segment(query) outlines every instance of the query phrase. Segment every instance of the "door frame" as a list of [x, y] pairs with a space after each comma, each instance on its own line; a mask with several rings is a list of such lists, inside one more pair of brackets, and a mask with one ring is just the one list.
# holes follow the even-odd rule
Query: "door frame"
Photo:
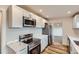
[[1, 19], [2, 17], [1, 22], [1, 54], [5, 54], [6, 52], [6, 9], [0, 8], [0, 12], [2, 13], [2, 16]]

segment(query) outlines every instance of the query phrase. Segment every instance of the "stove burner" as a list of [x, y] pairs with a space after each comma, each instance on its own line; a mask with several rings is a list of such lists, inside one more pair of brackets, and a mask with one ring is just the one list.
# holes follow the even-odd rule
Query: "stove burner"
[[18, 40], [28, 45], [28, 53], [31, 54], [39, 54], [41, 50], [40, 51], [41, 46], [40, 48], [40, 41], [41, 43], [40, 39], [34, 38], [33, 38], [32, 34], [29, 34], [25, 35], [19, 36], [20, 39]]

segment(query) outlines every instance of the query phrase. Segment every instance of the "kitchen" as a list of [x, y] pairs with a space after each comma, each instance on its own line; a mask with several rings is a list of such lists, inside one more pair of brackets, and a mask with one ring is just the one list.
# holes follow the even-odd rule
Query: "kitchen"
[[[13, 17], [16, 17], [16, 18], [13, 18], [14, 23], [11, 23], [11, 19], [9, 19], [10, 21], [7, 22], [11, 23], [11, 24], [8, 25], [7, 23], [7, 27], [9, 26], [9, 29], [7, 28], [7, 33], [9, 34], [7, 35], [7, 39], [10, 39], [9, 42], [10, 43], [10, 40], [12, 41], [13, 40], [13, 41], [16, 41], [18, 39], [19, 42], [19, 37], [20, 35], [25, 36], [26, 35], [27, 36], [27, 35], [31, 35], [31, 37], [33, 37], [33, 38], [41, 38], [41, 39], [44, 39], [44, 40], [42, 40], [43, 42], [41, 42], [43, 45], [41, 48], [43, 49], [41, 51], [46, 47], [48, 41], [44, 42], [45, 39], [47, 40], [47, 35], [42, 35], [42, 29], [44, 27], [44, 24], [46, 22], [45, 19], [43, 19], [44, 21], [43, 22], [39, 21], [40, 19], [42, 19], [42, 18], [36, 15], [32, 14], [31, 12], [29, 12], [19, 7], [16, 6], [11, 6], [11, 8], [6, 12], [11, 13], [11, 11], [9, 11], [12, 7], [14, 10], [12, 10], [13, 11], [12, 13], [13, 13], [14, 16]], [[30, 19], [33, 18], [32, 20], [34, 20], [34, 21], [30, 21], [27, 18], [30, 18]], [[10, 14], [10, 16], [9, 16], [11, 18], [11, 14]], [[18, 17], [18, 20], [16, 20], [17, 18]], [[10, 34], [9, 33], [12, 33], [12, 35]], [[35, 21], [35, 20], [38, 20], [38, 21]], [[36, 24], [36, 27], [35, 27], [35, 24]], [[32, 15], [30, 15], [31, 13]], [[34, 15], [33, 17], [32, 15]], [[12, 37], [14, 38], [12, 39]], [[17, 10], [17, 13], [16, 13]], [[24, 14], [24, 17], [23, 17]], [[22, 18], [23, 18], [23, 21]], [[20, 10], [18, 11], [18, 10]], [[20, 14], [18, 15], [18, 14]], [[18, 16], [16, 17], [16, 16]], [[29, 17], [29, 16], [31, 16]], [[32, 22], [30, 23], [30, 22]], [[31, 23], [33, 23], [31, 24]], [[16, 39], [14, 40], [14, 39]], [[9, 14], [8, 14], [9, 15]], [[36, 19], [35, 19], [36, 18]], [[14, 20], [15, 20], [15, 21]], [[26, 23], [25, 22], [26, 22]], [[13, 36], [14, 36], [14, 37]], [[44, 38], [45, 38], [45, 39]], [[8, 40], [7, 40], [8, 41]], [[8, 43], [7, 43], [8, 44]], [[10, 51], [10, 50], [9, 50]], [[8, 51], [7, 52], [8, 52]]]
[[[15, 53], [20, 54], [20, 53], [23, 54], [34, 54], [34, 53], [38, 54], [42, 54], [42, 51], [43, 53], [46, 49], [47, 48], [53, 43], [51, 42], [57, 42], [61, 44], [59, 45], [63, 45], [68, 47], [68, 51], [69, 51], [67, 54], [71, 53], [74, 54], [78, 54], [79, 52], [78, 53], [78, 48], [75, 47], [79, 47], [73, 42], [72, 41], [74, 40], [71, 38], [75, 37], [78, 37], [78, 20], [75, 18], [78, 18], [79, 13], [76, 11], [79, 11], [75, 9], [73, 10], [77, 12], [76, 14], [75, 12], [71, 14], [72, 13], [68, 11], [68, 12], [68, 14], [63, 13], [66, 15], [64, 17], [63, 14], [58, 11], [55, 11], [57, 9], [58, 10], [59, 8], [57, 7], [60, 7], [60, 11], [61, 9], [61, 8], [65, 11], [67, 11], [66, 8], [68, 7], [68, 8], [72, 6], [66, 6], [65, 5], [65, 9], [64, 6], [49, 6], [51, 5], [47, 6], [41, 6], [39, 5], [38, 7], [38, 4], [35, 8], [35, 6], [31, 6], [27, 7], [26, 5], [20, 5], [16, 6], [14, 5], [10, 5], [12, 6], [8, 6], [7, 11], [7, 19], [5, 25], [6, 23], [5, 27], [6, 25], [6, 43], [5, 41], [6, 49], [5, 47], [6, 52], [3, 53], [10, 54], [17, 54]], [[45, 17], [39, 14], [43, 13], [43, 10], [42, 10], [38, 8], [44, 8], [44, 7], [46, 8], [47, 7], [47, 9], [48, 11], [48, 8], [49, 7], [50, 10], [49, 11], [51, 10], [51, 7], [53, 7], [53, 11], [51, 12], [54, 14], [47, 13], [53, 16], [54, 18], [53, 20], [49, 20], [49, 16], [47, 16]], [[55, 53], [55, 51], [59, 54], [60, 53], [65, 54], [63, 51], [59, 50], [56, 51], [54, 47], [53, 50], [52, 54]], [[35, 10], [39, 9], [39, 11], [41, 11], [37, 13], [33, 11], [32, 9], [36, 9], [34, 10], [37, 11]], [[73, 6], [74, 7], [70, 9], [72, 9], [76, 7], [79, 7], [77, 6]], [[72, 46], [71, 43], [74, 43], [72, 44], [75, 46], [71, 47]], [[34, 48], [29, 48], [30, 46]], [[56, 17], [56, 16], [60, 16], [61, 17]], [[73, 48], [74, 47], [74, 49], [69, 49], [71, 48]], [[70, 17], [72, 16], [74, 15], [74, 17]], [[30, 44], [28, 43], [33, 42]], [[58, 13], [56, 14], [55, 12], [56, 12]], [[25, 42], [26, 40], [28, 42]], [[49, 53], [50, 55], [51, 53], [51, 52]], [[29, 8], [33, 8], [31, 9]], [[44, 13], [43, 15], [45, 15]], [[72, 21], [73, 19], [73, 23]], [[29, 39], [30, 37], [30, 41]], [[75, 39], [77, 38], [73, 38]], [[25, 41], [23, 41], [24, 39]], [[61, 47], [60, 49], [62, 49]], [[60, 15], [61, 14], [63, 15]], [[23, 42], [25, 43], [22, 43]]]

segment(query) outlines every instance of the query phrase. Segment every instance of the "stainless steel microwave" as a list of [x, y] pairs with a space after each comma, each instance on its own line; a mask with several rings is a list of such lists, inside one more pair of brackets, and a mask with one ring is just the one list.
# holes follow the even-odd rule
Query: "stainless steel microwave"
[[35, 27], [36, 25], [36, 20], [25, 16], [23, 16], [23, 27]]

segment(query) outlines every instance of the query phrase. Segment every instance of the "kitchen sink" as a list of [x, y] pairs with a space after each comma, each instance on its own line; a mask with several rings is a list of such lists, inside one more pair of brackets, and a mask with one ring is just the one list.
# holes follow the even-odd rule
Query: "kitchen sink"
[[74, 41], [76, 44], [77, 45], [79, 46], [79, 41]]

